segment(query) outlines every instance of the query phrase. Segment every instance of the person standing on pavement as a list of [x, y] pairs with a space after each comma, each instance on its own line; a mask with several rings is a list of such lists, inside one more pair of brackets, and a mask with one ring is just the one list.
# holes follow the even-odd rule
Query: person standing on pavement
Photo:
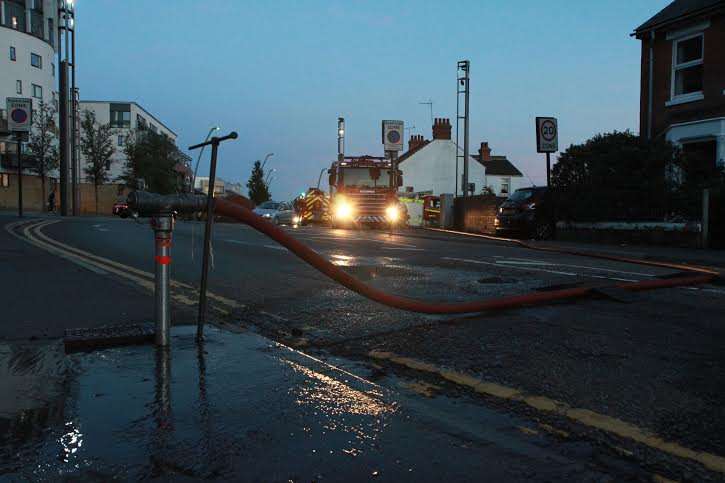
[[51, 190], [48, 196], [48, 212], [54, 212], [55, 210], [55, 189]]

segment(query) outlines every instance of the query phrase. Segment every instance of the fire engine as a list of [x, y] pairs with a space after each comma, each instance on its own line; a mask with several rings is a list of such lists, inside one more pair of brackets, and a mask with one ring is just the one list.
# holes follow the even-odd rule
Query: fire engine
[[333, 227], [350, 226], [387, 226], [406, 223], [407, 215], [404, 206], [399, 201], [397, 195], [398, 187], [402, 185], [402, 174], [400, 170], [393, 176], [391, 160], [385, 158], [368, 156], [345, 157], [340, 160], [333, 162], [329, 171], [331, 223]]
[[329, 223], [329, 200], [323, 191], [318, 188], [310, 187], [307, 192], [299, 197], [295, 201], [295, 210], [299, 216], [300, 224], [304, 225], [312, 223]]

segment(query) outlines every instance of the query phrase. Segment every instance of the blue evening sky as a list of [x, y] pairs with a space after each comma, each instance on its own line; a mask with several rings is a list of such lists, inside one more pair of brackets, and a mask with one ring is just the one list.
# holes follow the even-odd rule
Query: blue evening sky
[[[418, 103], [432, 98], [435, 117], [455, 118], [456, 61], [471, 60], [471, 151], [477, 151], [480, 141], [487, 140], [495, 154], [504, 154], [537, 183], [545, 181], [545, 158], [535, 153], [534, 116], [550, 114], [559, 118], [561, 148], [580, 142], [597, 133], [614, 130], [638, 131], [640, 43], [629, 36], [632, 30], [670, 2], [662, 0], [375, 1], [360, 2], [215, 0], [77, 0], [78, 83], [82, 98], [137, 101], [176, 132], [182, 149], [203, 139], [211, 125], [220, 124], [224, 131], [238, 130], [239, 140], [222, 145], [218, 175], [227, 180], [246, 182], [254, 160], [274, 152], [268, 166], [277, 169], [271, 186], [274, 199], [287, 199], [316, 183], [319, 172], [336, 157], [336, 117], [347, 118], [346, 153], [381, 155], [380, 120], [398, 118], [415, 127], [414, 132], [431, 138], [429, 107]], [[202, 171], [208, 170], [208, 153]]]

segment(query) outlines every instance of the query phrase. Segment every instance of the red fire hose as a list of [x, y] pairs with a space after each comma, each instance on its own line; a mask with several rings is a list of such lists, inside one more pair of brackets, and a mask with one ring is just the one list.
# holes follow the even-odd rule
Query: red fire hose
[[[458, 303], [433, 303], [389, 294], [368, 285], [355, 278], [291, 236], [286, 232], [255, 214], [249, 208], [221, 199], [215, 199], [215, 212], [242, 222], [271, 238], [333, 280], [365, 297], [384, 305], [408, 311], [431, 314], [453, 314], [472, 313], [546, 303], [558, 300], [580, 298], [593, 293], [596, 288], [582, 287], [498, 298], [489, 300]], [[601, 255], [600, 258], [676, 269], [698, 273], [694, 275], [629, 283], [620, 283], [613, 286], [624, 290], [635, 291], [710, 283], [719, 273], [706, 268], [629, 259], [605, 255]], [[541, 247], [528, 246], [522, 242], [523, 247], [542, 249]], [[591, 256], [580, 252], [567, 252], [573, 254]], [[544, 249], [548, 251], [565, 252], [562, 250]]]

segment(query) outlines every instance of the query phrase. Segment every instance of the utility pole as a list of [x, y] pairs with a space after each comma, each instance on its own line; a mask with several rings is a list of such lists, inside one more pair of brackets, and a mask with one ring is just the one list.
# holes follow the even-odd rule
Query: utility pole
[[344, 146], [345, 138], [345, 121], [343, 117], [338, 117], [338, 130], [337, 134], [338, 144], [338, 161], [343, 161], [344, 157], [345, 145]]
[[[77, 110], [78, 106], [75, 82], [75, 21], [74, 0], [60, 0], [58, 6], [58, 41], [57, 45], [58, 53], [59, 84], [60, 156], [60, 189], [61, 199], [60, 208], [62, 216], [68, 216], [68, 198], [72, 199], [72, 214], [77, 216], [80, 212], [80, 200], [78, 187], [79, 173], [77, 150]], [[69, 162], [71, 175], [71, 197], [68, 196], [68, 174]], [[68, 70], [70, 66], [70, 86]]]
[[[469, 123], [470, 119], [469, 110], [469, 100], [470, 92], [469, 83], [470, 61], [465, 60], [457, 62], [457, 109], [456, 132], [456, 143], [458, 149], [459, 141], [459, 124], [463, 121], [463, 133], [464, 137], [463, 148], [463, 165], [462, 194], [465, 197], [469, 195]], [[456, 165], [456, 185], [458, 182], [458, 161], [459, 157], [457, 148]], [[461, 115], [461, 97], [463, 97], [463, 112]]]

